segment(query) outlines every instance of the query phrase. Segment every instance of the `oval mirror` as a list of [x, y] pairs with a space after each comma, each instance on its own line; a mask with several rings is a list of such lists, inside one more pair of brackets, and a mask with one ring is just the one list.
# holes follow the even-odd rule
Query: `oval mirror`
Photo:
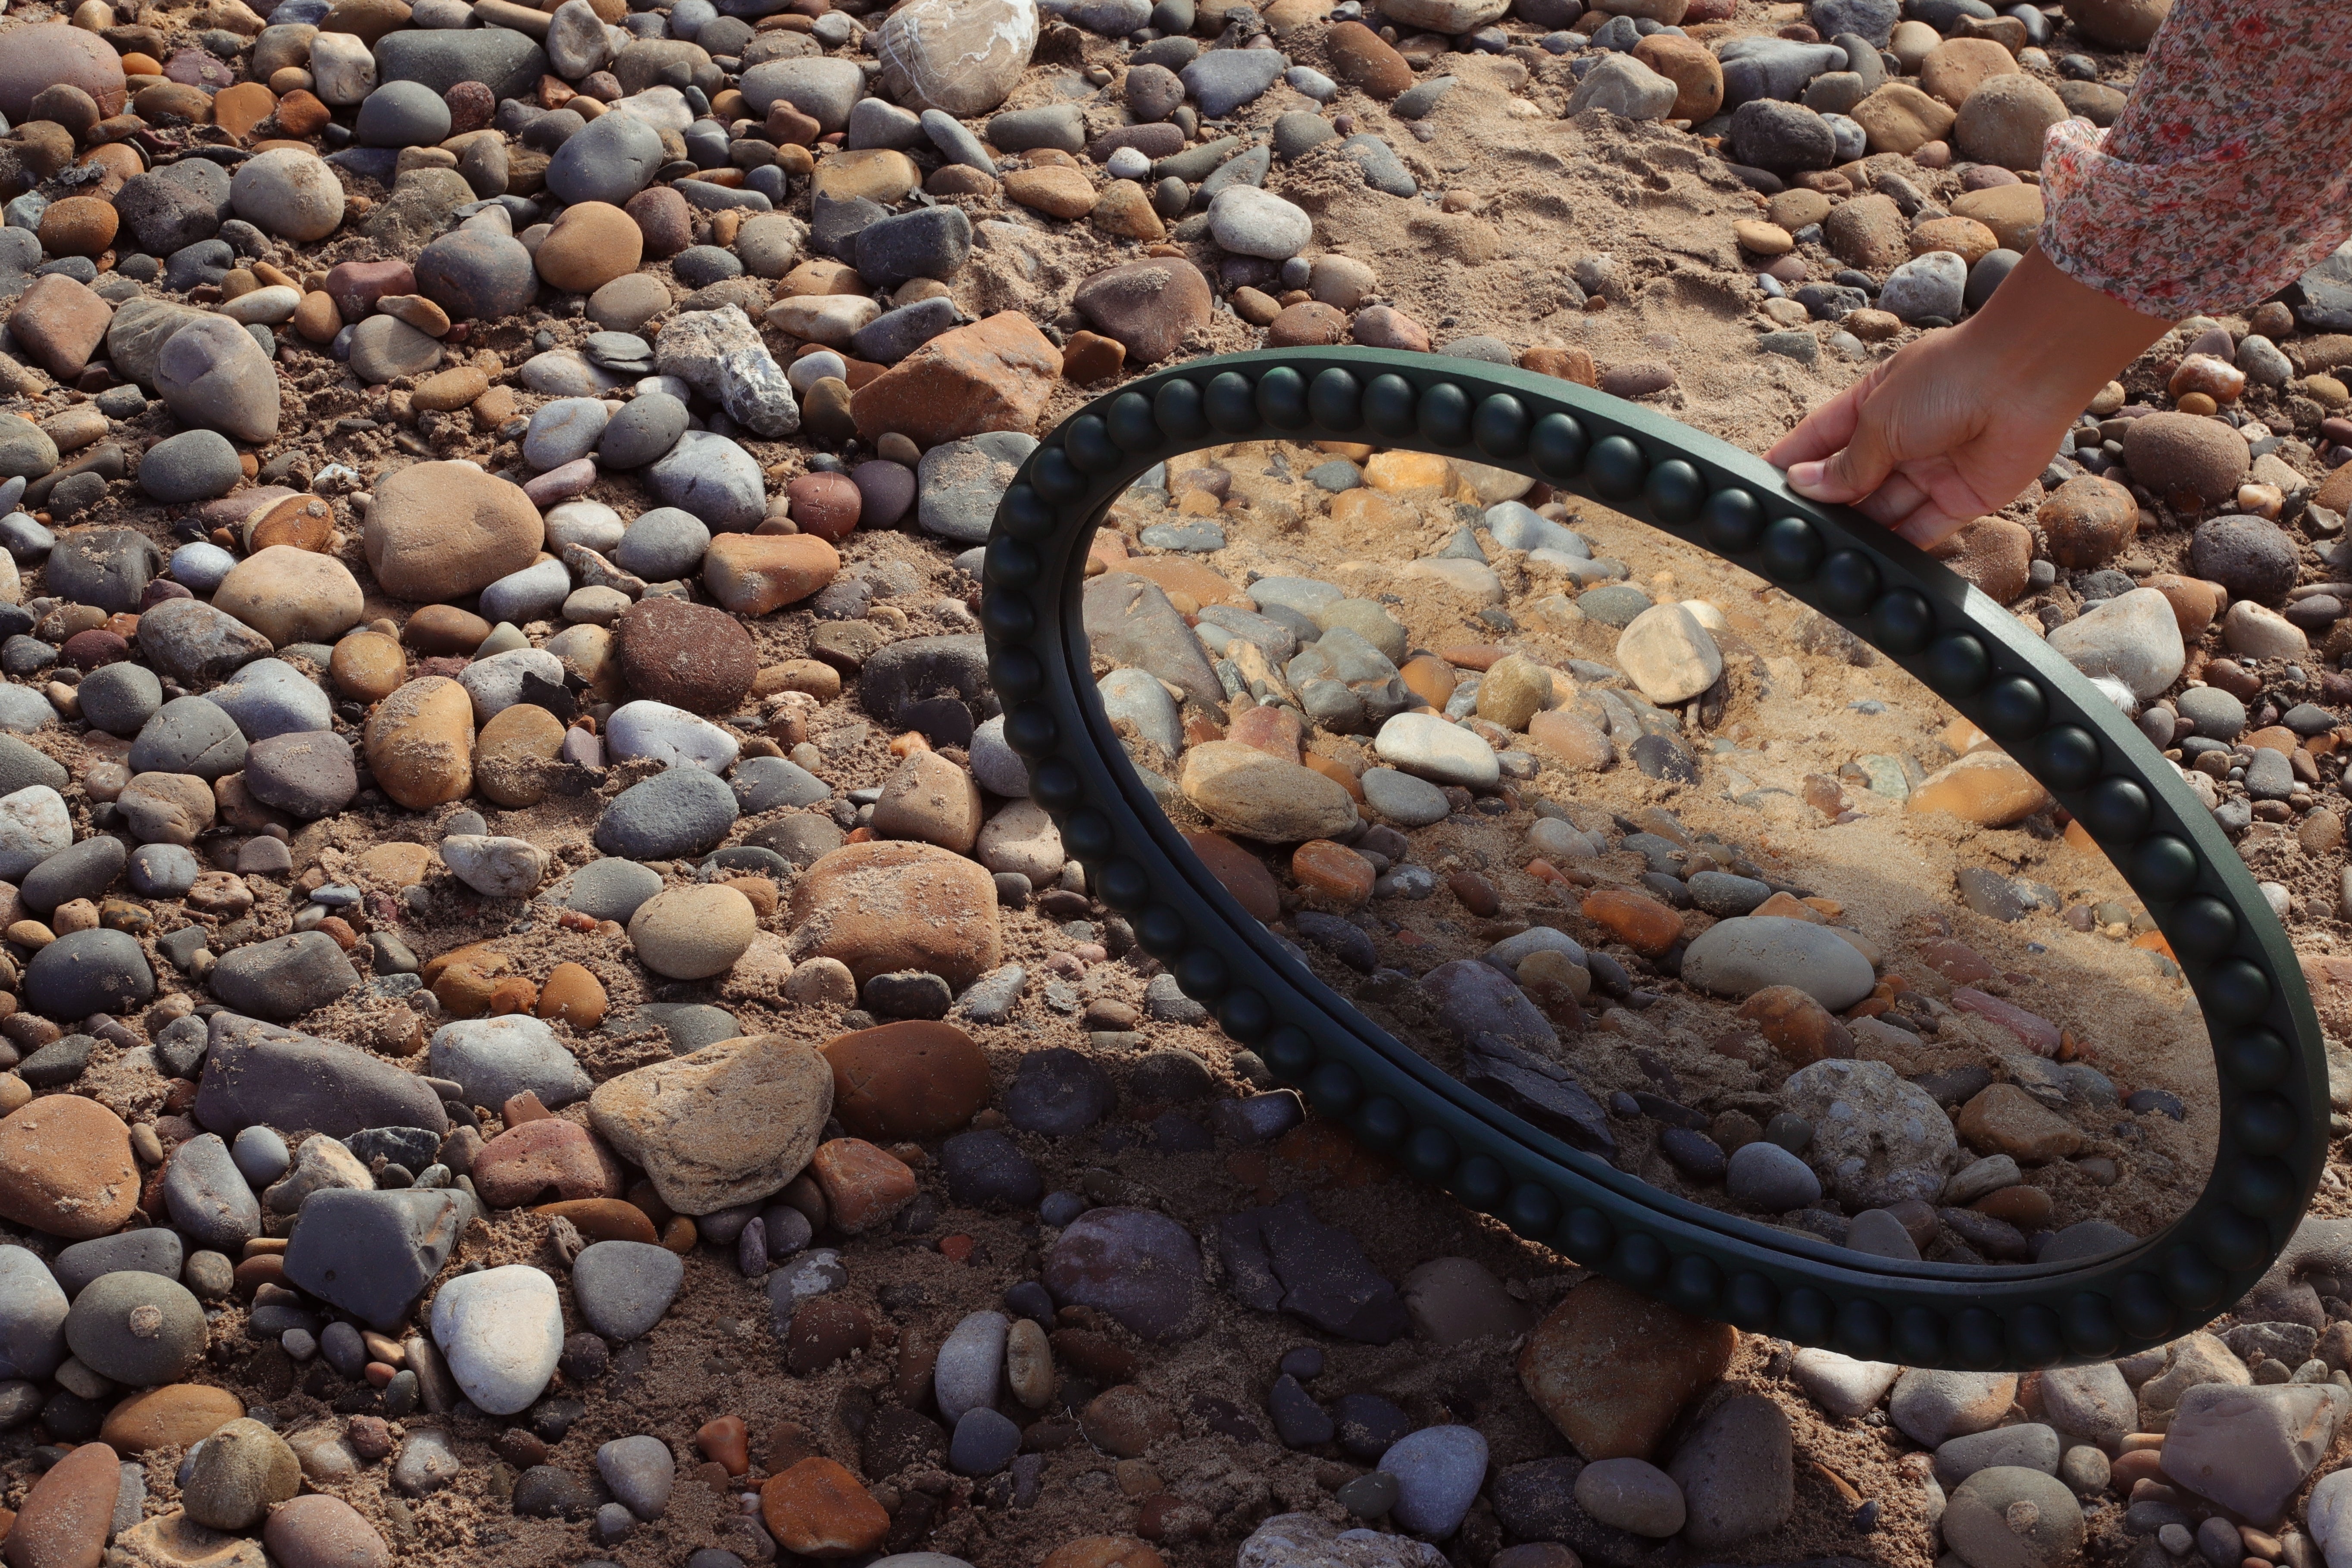
[[2242, 1296], [2283, 1249], [2320, 1176], [2328, 1128], [2324, 1051], [2300, 973], [2279, 922], [2204, 803], [2130, 717], [2146, 691], [2088, 676], [1953, 571], [1853, 514], [1795, 498], [1761, 460], [1654, 413], [1566, 382], [1483, 362], [1334, 348], [1193, 361], [1130, 385], [1071, 417], [1031, 455], [1001, 503], [985, 556], [983, 622], [1007, 739], [1097, 895], [1235, 1045], [1367, 1145], [1531, 1239], [1688, 1312], [1871, 1360], [1992, 1370], [2106, 1358], [2186, 1333]]

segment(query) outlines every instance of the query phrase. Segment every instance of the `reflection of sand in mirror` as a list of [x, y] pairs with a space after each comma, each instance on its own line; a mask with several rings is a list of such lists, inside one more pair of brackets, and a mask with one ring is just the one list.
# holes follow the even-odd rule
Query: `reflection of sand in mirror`
[[1104, 703], [1144, 779], [1212, 871], [1316, 973], [1430, 1061], [1565, 1139], [1668, 1191], [1876, 1253], [1990, 1263], [2053, 1256], [2094, 1252], [2158, 1229], [2192, 1203], [2210, 1162], [2214, 1119], [2210, 1048], [2192, 999], [2123, 881], [2021, 769], [1897, 667], [1767, 583], [1633, 520], [1501, 473], [1410, 452], [1255, 443], [1196, 451], [1153, 471], [1114, 507], [1093, 549], [1085, 619]]

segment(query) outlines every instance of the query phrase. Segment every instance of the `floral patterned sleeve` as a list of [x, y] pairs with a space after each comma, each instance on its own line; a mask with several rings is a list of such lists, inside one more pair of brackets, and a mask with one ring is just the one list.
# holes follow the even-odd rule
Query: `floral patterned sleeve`
[[2047, 211], [2038, 245], [2067, 275], [2147, 314], [2167, 318], [2253, 305], [2326, 257], [2352, 232], [2352, 33], [2342, 0], [2176, 0], [2118, 120], [2104, 133], [2076, 119], [2049, 131], [2042, 176]]

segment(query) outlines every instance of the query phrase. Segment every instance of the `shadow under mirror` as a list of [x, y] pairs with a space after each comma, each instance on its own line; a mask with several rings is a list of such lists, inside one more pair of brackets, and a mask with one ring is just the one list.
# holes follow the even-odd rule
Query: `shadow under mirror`
[[1996, 1266], [2095, 1258], [2155, 1235], [2189, 1210], [2208, 1181], [2217, 1134], [2214, 1053], [2195, 999], [2146, 909], [2087, 835], [1990, 738], [1887, 659], [1762, 579], [1637, 521], [1496, 468], [1355, 444], [1249, 442], [1174, 456], [1129, 488], [1101, 523], [1082, 597], [1098, 699], [1139, 781], [1201, 866], [1307, 972], [1402, 1046], [1513, 1115], [1669, 1197], [1875, 1259]]

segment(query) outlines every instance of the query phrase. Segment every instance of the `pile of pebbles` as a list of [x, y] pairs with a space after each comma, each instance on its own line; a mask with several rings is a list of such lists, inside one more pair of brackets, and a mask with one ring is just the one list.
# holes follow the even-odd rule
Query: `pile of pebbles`
[[[1720, 0], [911, 0], [889, 12], [814, 0], [279, 0], [15, 5], [0, 35], [0, 1491], [12, 1563], [740, 1563], [845, 1556], [928, 1568], [1631, 1565], [1667, 1552], [2046, 1564], [2135, 1542], [2301, 1563], [2338, 1528], [2326, 1482], [2279, 1529], [2334, 1424], [2348, 1261], [2322, 1226], [2236, 1325], [2067, 1384], [1839, 1369], [1643, 1302], [1456, 1210], [1350, 1146], [1213, 1027], [1091, 894], [1004, 742], [976, 626], [978, 549], [1012, 471], [1056, 418], [1139, 369], [1204, 350], [1346, 341], [1504, 361], [1677, 407], [1690, 365], [1669, 338], [1614, 358], [1549, 340], [1519, 310], [1602, 323], [1672, 293], [1663, 251], [1565, 250], [1536, 294], [1427, 309], [1323, 217], [1336, 190], [1437, 256], [1476, 260], [1494, 235], [1453, 152], [1509, 120], [1567, 126], [1738, 208], [1708, 267], [1741, 291], [1757, 376], [1815, 392], [1983, 299], [2040, 217], [2031, 148], [2052, 109], [2110, 115], [2158, 7], [1834, 0], [1735, 11]], [[2108, 1243], [2194, 1185], [2199, 1097], [2132, 1076], [2036, 975], [2071, 964], [2151, 1018], [2180, 996], [2140, 913], [2073, 865], [2062, 889], [1988, 855], [1958, 867], [1937, 931], [1836, 907], [1781, 825], [1856, 834], [1942, 812], [2018, 843], [2061, 845], [2064, 828], [1969, 735], [1882, 729], [1877, 749], [1785, 758], [1718, 720], [1768, 636], [1633, 576], [1605, 522], [1402, 454], [1275, 452], [1318, 494], [1453, 507], [1393, 607], [1307, 570], [1246, 577], [1251, 465], [1140, 493], [1089, 597], [1109, 703], [1178, 810], [1297, 853], [1219, 862], [1300, 947], [1407, 1024], [1441, 1004], [1492, 1024], [1438, 1048], [1474, 1082], [1664, 1184], [1868, 1250], [1991, 1260]], [[1954, 561], [2121, 694], [2212, 797], [2333, 987], [2338, 768], [2348, 311], [2339, 257], [2248, 317], [2188, 323], [2089, 411], [2032, 499], [1964, 535]], [[1932, 1146], [1849, 1171], [1822, 1105], [1933, 1101]], [[1842, 680], [1853, 651], [1802, 627], [1767, 678]], [[1738, 1037], [1694, 1057], [1662, 1026], [1746, 999]], [[1524, 625], [1485, 589], [1497, 567], [1551, 576]], [[1718, 794], [1768, 828], [1703, 821]]]

